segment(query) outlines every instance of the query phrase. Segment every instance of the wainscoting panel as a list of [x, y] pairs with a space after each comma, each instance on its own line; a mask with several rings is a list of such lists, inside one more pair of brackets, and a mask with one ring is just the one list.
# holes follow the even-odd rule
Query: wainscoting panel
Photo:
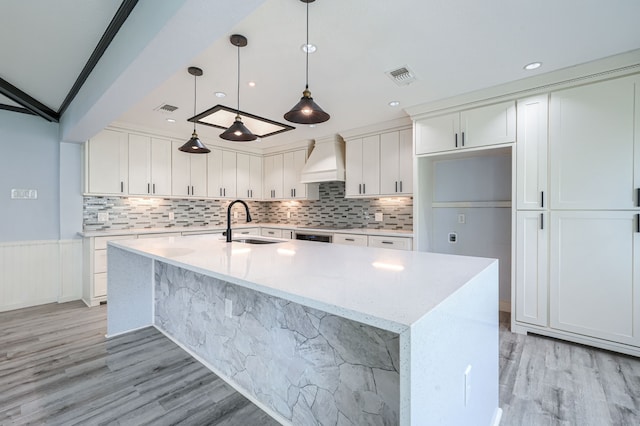
[[9, 242], [0, 244], [0, 311], [7, 311], [19, 308], [60, 301], [67, 301], [79, 299], [81, 295], [82, 263], [81, 240], [61, 240]]

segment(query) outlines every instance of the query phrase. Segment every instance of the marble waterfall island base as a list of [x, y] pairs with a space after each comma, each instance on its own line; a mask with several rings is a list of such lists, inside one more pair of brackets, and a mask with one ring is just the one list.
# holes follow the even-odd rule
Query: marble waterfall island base
[[498, 271], [496, 260], [295, 241], [266, 245], [228, 244], [212, 236], [119, 241], [108, 245], [108, 335], [112, 336], [153, 325], [283, 424], [319, 425], [366, 424], [432, 425], [449, 424], [492, 424], [498, 412]]

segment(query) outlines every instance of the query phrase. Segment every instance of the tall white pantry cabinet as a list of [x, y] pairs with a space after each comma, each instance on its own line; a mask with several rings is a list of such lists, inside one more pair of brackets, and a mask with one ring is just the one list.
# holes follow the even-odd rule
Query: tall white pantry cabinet
[[517, 164], [516, 271], [514, 330], [539, 332], [640, 356], [640, 284], [638, 275], [640, 226], [640, 76], [634, 75], [570, 88], [518, 101], [518, 139], [516, 145]]

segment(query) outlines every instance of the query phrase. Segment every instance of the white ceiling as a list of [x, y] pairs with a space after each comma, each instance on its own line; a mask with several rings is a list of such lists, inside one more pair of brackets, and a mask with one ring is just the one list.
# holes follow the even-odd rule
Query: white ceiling
[[[332, 116], [330, 120], [313, 128], [296, 124], [297, 129], [242, 146], [266, 147], [322, 137], [371, 124], [405, 116], [403, 109], [640, 48], [640, 0], [484, 0], [368, 0], [318, 0], [310, 4], [310, 41], [318, 46], [318, 51], [310, 56], [310, 89], [316, 102]], [[246, 35], [249, 43], [241, 52], [241, 110], [284, 123], [283, 115], [299, 100], [304, 88], [304, 55], [300, 48], [305, 39], [305, 4], [297, 0], [266, 0], [261, 6], [188, 64], [201, 67], [205, 74], [198, 79], [198, 113], [219, 103], [236, 108], [236, 48], [229, 43], [228, 36], [234, 33]], [[121, 1], [87, 0], [4, 0], [0, 23], [0, 76], [54, 109], [61, 103]], [[116, 119], [117, 123], [190, 138], [192, 125], [185, 120], [193, 115], [193, 77], [187, 74], [186, 66]], [[408, 86], [398, 87], [384, 73], [404, 65], [410, 66], [419, 80]], [[219, 130], [199, 125], [198, 132], [205, 143], [220, 144]], [[157, 113], [154, 108], [165, 103], [179, 106], [173, 114]], [[210, 26], [213, 18], [204, 12], [192, 26]], [[543, 67], [535, 71], [524, 71], [522, 67], [531, 61], [543, 61]], [[212, 96], [215, 91], [227, 92], [227, 97], [221, 100]], [[390, 108], [387, 103], [393, 100], [401, 101], [400, 107]], [[256, 88], [247, 87], [247, 81], [256, 81]], [[178, 122], [171, 124], [165, 120], [172, 116]]]
[[[121, 1], [89, 0], [2, 0], [0, 18], [0, 77], [28, 94], [55, 111], [60, 107], [120, 5]], [[16, 105], [6, 101], [6, 97], [1, 97], [0, 103]]]

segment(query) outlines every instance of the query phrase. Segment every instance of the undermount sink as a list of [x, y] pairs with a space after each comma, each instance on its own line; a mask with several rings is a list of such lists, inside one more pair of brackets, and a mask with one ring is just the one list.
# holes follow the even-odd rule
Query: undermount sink
[[234, 239], [231, 241], [236, 242], [237, 242], [249, 244], [270, 244], [279, 243], [283, 241], [270, 240], [267, 240], [251, 238], [242, 238], [240, 239]]

